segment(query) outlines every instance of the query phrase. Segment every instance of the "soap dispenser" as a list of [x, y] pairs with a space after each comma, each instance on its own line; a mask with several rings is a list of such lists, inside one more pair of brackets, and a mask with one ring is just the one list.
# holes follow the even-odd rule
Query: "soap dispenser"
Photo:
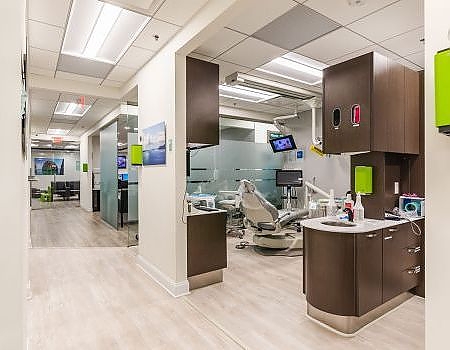
[[352, 197], [351, 193], [347, 193], [346, 200], [345, 198], [344, 205], [344, 209], [348, 209], [347, 208], [353, 211], [354, 203], [353, 199], [352, 201]]
[[354, 222], [362, 222], [364, 219], [364, 208], [362, 204], [361, 195], [358, 191], [356, 198], [356, 202], [354, 208]]

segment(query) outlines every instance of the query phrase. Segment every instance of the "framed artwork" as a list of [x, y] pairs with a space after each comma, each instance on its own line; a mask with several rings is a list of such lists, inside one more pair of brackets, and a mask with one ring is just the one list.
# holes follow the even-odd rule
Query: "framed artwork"
[[166, 127], [165, 122], [161, 122], [143, 130], [142, 140], [143, 146], [143, 165], [166, 165]]

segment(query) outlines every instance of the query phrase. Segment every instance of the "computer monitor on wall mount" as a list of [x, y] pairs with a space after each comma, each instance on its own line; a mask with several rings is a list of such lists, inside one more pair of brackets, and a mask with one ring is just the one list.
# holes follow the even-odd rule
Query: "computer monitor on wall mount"
[[302, 170], [277, 170], [276, 173], [276, 186], [281, 187], [299, 187], [303, 186], [303, 175]]
[[271, 146], [274, 153], [275, 153], [294, 150], [297, 148], [294, 140], [292, 135], [286, 135], [288, 136], [284, 136], [269, 140], [269, 142]]

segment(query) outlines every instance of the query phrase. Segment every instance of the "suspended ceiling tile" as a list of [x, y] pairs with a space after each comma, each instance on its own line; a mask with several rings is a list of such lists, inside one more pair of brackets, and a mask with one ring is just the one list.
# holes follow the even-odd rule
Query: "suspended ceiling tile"
[[84, 58], [62, 54], [61, 54], [57, 69], [59, 71], [80, 75], [97, 78], [104, 79], [113, 67], [113, 65], [108, 63], [91, 60]]
[[44, 118], [51, 117], [53, 114], [54, 109], [56, 105], [56, 102], [32, 98], [30, 101], [30, 112], [32, 116], [35, 116], [40, 118]]
[[240, 72], [245, 73], [249, 72], [252, 69], [234, 64], [219, 60], [214, 60], [211, 62], [218, 64], [219, 64], [219, 79], [222, 84], [227, 76], [236, 72]]
[[166, 0], [163, 4], [158, 10], [155, 14], [155, 18], [177, 25], [182, 26], [201, 8], [206, 4], [208, 0], [191, 0], [187, 1], [171, 0]]
[[84, 104], [89, 105], [93, 105], [95, 101], [96, 103], [97, 98], [92, 96], [80, 95], [74, 94], [62, 93], [60, 96], [59, 101], [63, 102], [76, 103], [81, 103], [81, 101], [84, 97]]
[[59, 99], [60, 93], [55, 91], [40, 89], [31, 89], [30, 94], [30, 98], [33, 99], [50, 101], [55, 102]]
[[348, 26], [349, 28], [375, 42], [380, 42], [414, 29], [424, 26], [424, 17], [423, 0], [401, 0], [375, 13], [355, 22]]
[[303, 4], [343, 25], [346, 25], [385, 7], [397, 1], [398, 0], [365, 0], [361, 6], [350, 6], [348, 0], [308, 0]]
[[73, 128], [73, 124], [65, 123], [58, 123], [51, 121], [48, 127], [48, 129], [58, 129], [69, 130]]
[[116, 4], [119, 5], [131, 6], [142, 9], [147, 10], [151, 7], [154, 2], [159, 3], [162, 1], [148, 0], [118, 0], [120, 1], [115, 1]]
[[81, 119], [79, 117], [69, 116], [60, 115], [56, 115], [51, 119], [52, 123], [59, 123], [74, 124], [79, 123], [77, 122]]
[[124, 84], [121, 82], [115, 81], [107, 79], [105, 79], [101, 84], [101, 86], [105, 86], [110, 87], [119, 88]]
[[88, 76], [71, 73], [69, 72], [57, 71], [56, 74], [56, 78], [68, 80], [72, 80], [89, 83], [99, 85], [102, 80], [103, 79]]
[[384, 56], [385, 56], [395, 61], [401, 58], [400, 56], [380, 46], [376, 45], [373, 45], [360, 50], [356, 51], [338, 58], [328, 61], [327, 64], [332, 65], [338, 64], [339, 63], [344, 62], [353, 58], [361, 56], [370, 52], [377, 52]]
[[71, 1], [69, 0], [28, 0], [28, 18], [34, 20], [61, 27], [64, 27], [69, 13], [69, 9]]
[[43, 69], [29, 65], [27, 68], [28, 74], [30, 74], [44, 76], [53, 78], [55, 73], [56, 72], [52, 70], [52, 71], [44, 69]]
[[218, 33], [208, 40], [195, 50], [195, 52], [206, 56], [215, 57], [226, 51], [246, 38], [247, 36], [230, 29], [222, 28]]
[[340, 26], [328, 18], [318, 13], [303, 5], [298, 5], [253, 34], [254, 37], [277, 46], [288, 50], [292, 50], [301, 46], [317, 38], [338, 28]]
[[261, 28], [268, 24], [294, 7], [298, 5], [297, 2], [290, 0], [279, 0], [275, 1], [271, 0], [254, 0], [248, 10], [233, 19], [227, 26], [227, 27], [248, 35], [251, 35]]
[[373, 43], [357, 34], [345, 28], [340, 28], [313, 41], [295, 50], [299, 54], [324, 62], [331, 60], [372, 45]]
[[125, 82], [129, 80], [136, 72], [138, 70], [125, 67], [118, 65], [113, 68], [113, 69], [108, 76], [107, 79], [116, 81]]
[[154, 54], [154, 52], [149, 50], [134, 46], [131, 46], [119, 62], [120, 65], [123, 66], [135, 69], [139, 69], [146, 63], [147, 63]]
[[413, 54], [419, 52], [424, 51], [424, 42], [420, 40], [424, 39], [424, 29], [425, 28], [421, 27], [387, 40], [380, 43], [380, 45], [386, 48], [395, 52], [401, 56], [405, 56]]
[[425, 55], [423, 51], [421, 52], [420, 52], [405, 56], [405, 59], [412, 62], [418, 66], [423, 69], [425, 64]]
[[29, 45], [32, 47], [38, 48], [55, 52], [59, 52], [63, 37], [64, 30], [62, 28], [31, 20], [28, 21]]
[[265, 42], [249, 37], [223, 54], [218, 57], [221, 60], [247, 67], [255, 68], [268, 62], [277, 57], [281, 56], [287, 52], [287, 51]]
[[[136, 46], [151, 50], [156, 52], [170, 40], [180, 28], [179, 26], [156, 19], [152, 18], [137, 38], [133, 45]], [[157, 41], [154, 37], [156, 35], [159, 37]]]
[[29, 52], [29, 63], [31, 66], [51, 71], [55, 71], [58, 59], [58, 53], [51, 51], [44, 50], [32, 47], [30, 47]]

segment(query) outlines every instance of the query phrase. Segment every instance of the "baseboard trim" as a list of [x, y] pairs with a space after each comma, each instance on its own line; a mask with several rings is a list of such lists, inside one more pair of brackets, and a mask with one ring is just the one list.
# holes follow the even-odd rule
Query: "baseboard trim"
[[136, 260], [138, 266], [150, 277], [171, 295], [176, 298], [190, 294], [189, 293], [189, 283], [187, 279], [181, 282], [176, 282], [160, 271], [157, 267], [150, 263], [144, 258], [141, 255], [137, 255]]

